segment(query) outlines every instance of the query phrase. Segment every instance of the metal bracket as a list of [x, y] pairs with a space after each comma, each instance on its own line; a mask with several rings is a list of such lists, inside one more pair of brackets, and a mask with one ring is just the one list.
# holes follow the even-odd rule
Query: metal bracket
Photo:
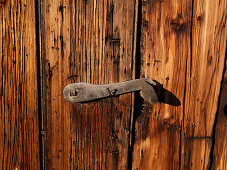
[[137, 91], [140, 91], [140, 95], [147, 101], [152, 104], [154, 104], [158, 102], [158, 98], [156, 93], [153, 87], [157, 85], [156, 84], [155, 82], [148, 78], [144, 79], [138, 79], [127, 81], [116, 83], [100, 85], [95, 85], [87, 83], [75, 83], [67, 85], [64, 90], [64, 96], [67, 101], [72, 102], [87, 102], [98, 99], [115, 96]]

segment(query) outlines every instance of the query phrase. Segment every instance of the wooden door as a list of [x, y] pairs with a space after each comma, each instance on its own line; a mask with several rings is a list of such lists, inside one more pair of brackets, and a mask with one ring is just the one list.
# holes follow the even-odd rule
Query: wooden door
[[[223, 139], [227, 137], [225, 128], [227, 120], [225, 108], [226, 90], [224, 82], [226, 43], [226, 17], [227, 1], [200, 0], [196, 1], [166, 0], [161, 1], [123, 0], [68, 0], [43, 0], [25, 1], [4, 0], [0, 2], [0, 54], [1, 58], [0, 81], [1, 106], [0, 129], [0, 164], [2, 169], [131, 169], [145, 170], [158, 169], [226, 169], [226, 143]], [[133, 93], [82, 104], [74, 103], [69, 103], [64, 99], [63, 90], [66, 85], [76, 82], [85, 82], [95, 84], [101, 84], [112, 83], [146, 77], [156, 80], [160, 87], [158, 91], [159, 104], [152, 105], [144, 101], [137, 93]]]

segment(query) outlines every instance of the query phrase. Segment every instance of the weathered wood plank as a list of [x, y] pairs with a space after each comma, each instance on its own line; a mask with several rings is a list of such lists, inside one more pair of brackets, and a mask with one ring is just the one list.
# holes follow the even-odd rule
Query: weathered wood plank
[[227, 129], [226, 131], [227, 123], [227, 74], [225, 70], [224, 80], [223, 81], [221, 93], [220, 104], [218, 112], [218, 116], [215, 131], [215, 142], [213, 156], [212, 154], [213, 160], [212, 165], [212, 169], [218, 169], [222, 170], [227, 169], [227, 141], [226, 143], [227, 135]]
[[29, 1], [24, 0], [18, 1], [4, 1], [0, 1], [0, 80], [0, 157], [0, 169], [40, 169], [39, 145], [38, 110], [37, 77], [36, 39], [35, 4], [35, 0]]
[[[165, 104], [159, 104], [152, 106], [143, 105], [142, 112], [136, 116], [135, 125], [135, 140], [132, 167], [140, 169], [154, 169], [158, 168], [167, 169], [207, 169], [209, 165], [209, 156], [212, 143], [212, 130], [216, 111], [221, 79], [224, 63], [226, 35], [226, 1], [208, 1], [204, 2], [200, 1], [162, 1], [142, 1], [141, 46], [141, 70], [140, 77], [150, 77], [163, 84], [163, 87], [173, 93], [181, 102], [181, 106], [178, 107]], [[168, 100], [172, 100], [169, 95], [163, 95]]]
[[135, 21], [136, 1], [126, 1], [108, 0], [99, 1], [93, 0], [81, 1], [58, 1], [42, 0], [42, 26], [44, 44], [42, 49], [46, 67], [46, 77], [44, 80], [46, 85], [47, 101], [46, 105], [47, 111], [47, 169], [127, 169], [128, 148], [132, 106], [131, 94], [124, 95], [119, 97], [83, 104], [73, 104], [69, 103], [64, 99], [63, 92], [64, 87], [70, 83], [77, 82], [86, 82], [94, 84], [99, 84], [112, 83], [120, 81], [129, 80], [133, 79], [134, 48], [135, 40], [134, 33]]
[[179, 107], [173, 105], [179, 105], [180, 103], [175, 103], [170, 101], [178, 101], [175, 97], [166, 92], [162, 96], [162, 100], [164, 100], [168, 103], [173, 103], [171, 105], [160, 103], [153, 106], [147, 103], [143, 104], [141, 113], [137, 113], [135, 124], [135, 139], [132, 169], [178, 169], [180, 162], [180, 139], [184, 107], [183, 102], [184, 98], [186, 66], [187, 59], [190, 55], [190, 39], [191, 17], [191, 12], [192, 6], [191, 1], [174, 1], [142, 1], [142, 9], [141, 38], [140, 42], [141, 60], [141, 68], [140, 77], [149, 77], [157, 81], [162, 84], [164, 88], [168, 90], [176, 96], [181, 103]]
[[212, 134], [215, 117], [216, 111], [217, 113], [218, 101], [225, 59], [226, 39], [226, 22], [227, 16], [226, 12], [227, 6], [227, 1], [213, 1], [211, 0], [205, 1], [199, 0], [201, 1], [194, 1], [193, 10], [193, 20], [191, 40], [191, 57], [187, 61], [187, 75], [186, 86], [185, 101], [184, 124], [184, 129], [182, 132], [182, 157], [181, 161], [182, 169], [208, 169], [210, 165], [210, 161], [209, 158], [212, 145]]

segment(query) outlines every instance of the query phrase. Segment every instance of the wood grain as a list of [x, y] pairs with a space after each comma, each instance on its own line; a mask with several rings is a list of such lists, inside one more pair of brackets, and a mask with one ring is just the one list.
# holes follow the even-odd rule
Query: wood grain
[[37, 79], [36, 37], [35, 18], [35, 0], [29, 1], [4, 1], [0, 1], [0, 80], [0, 129], [0, 169], [40, 169], [39, 154], [39, 144], [38, 111]]
[[[0, 169], [142, 169], [226, 169], [226, 135], [226, 76], [225, 74], [219, 110], [217, 110], [225, 57], [226, 43], [226, 35], [227, 1], [200, 0], [196, 1], [155, 0], [151, 1], [85, 0], [71, 1], [62, 0], [16, 1], [0, 0], [0, 88], [0, 137]], [[95, 84], [105, 84], [134, 79], [135, 78], [152, 78], [162, 84], [165, 90], [159, 97], [161, 103], [154, 105], [149, 104], [137, 95], [129, 94], [82, 104], [71, 104], [64, 99], [63, 88], [70, 83], [85, 82]], [[39, 145], [38, 108], [41, 112], [42, 149]], [[40, 48], [40, 64], [37, 69], [37, 47]], [[41, 105], [38, 104], [38, 88], [41, 88]], [[41, 84], [37, 84], [37, 73], [41, 75]], [[40, 44], [36, 44], [36, 37], [40, 35]], [[216, 126], [214, 125], [216, 113], [218, 113]], [[38, 23], [35, 14], [40, 15]], [[175, 103], [179, 99], [180, 107]]]
[[[142, 15], [140, 49], [141, 53], [141, 68], [140, 77], [150, 77], [162, 84], [164, 88], [168, 90], [176, 96], [180, 100], [181, 104], [180, 106], [174, 106], [163, 103], [160, 103], [153, 106], [146, 103], [142, 104], [141, 112], [137, 114], [135, 122], [135, 141], [133, 155], [133, 161], [132, 168], [135, 169], [178, 169], [180, 162], [180, 139], [183, 116], [184, 104], [183, 106], [185, 81], [186, 67], [187, 58], [190, 56], [190, 42], [191, 14], [192, 5], [190, 1], [146, 1], [142, 1]], [[173, 100], [167, 92], [163, 97], [169, 101]]]
[[227, 7], [227, 1], [214, 1], [210, 0], [205, 2], [201, 1], [194, 1], [193, 8], [193, 16], [191, 42], [191, 58], [187, 60], [187, 69], [185, 101], [184, 124], [184, 129], [182, 132], [182, 150], [181, 148], [182, 157], [181, 162], [182, 168], [191, 169], [209, 169], [210, 163], [211, 160], [209, 158], [212, 145], [212, 136], [214, 121], [218, 106], [218, 100], [224, 67], [227, 34], [226, 23], [227, 15], [226, 11]]
[[[141, 60], [141, 68], [140, 77], [150, 77], [156, 80], [172, 93], [182, 102], [178, 107], [162, 103], [152, 106], [146, 103], [142, 105], [142, 111], [137, 113], [135, 117], [135, 136], [132, 167], [140, 169], [208, 169], [210, 152], [212, 145], [212, 131], [218, 103], [218, 97], [224, 64], [226, 35], [226, 1], [219, 2], [217, 1], [167, 1], [142, 1], [141, 38], [140, 42]], [[173, 100], [167, 92], [163, 97], [167, 100]]]
[[227, 135], [227, 129], [226, 131], [227, 123], [227, 74], [225, 70], [224, 80], [223, 80], [221, 93], [220, 104], [218, 112], [218, 116], [215, 131], [215, 140], [214, 151], [212, 157], [213, 157], [212, 168], [210, 169], [218, 169], [222, 170], [227, 169], [227, 141], [226, 143]]
[[115, 0], [107, 1], [85, 0], [87, 1], [59, 1], [41, 0], [42, 14], [42, 39], [44, 40], [43, 49], [43, 60], [45, 63], [45, 76], [43, 80], [46, 84], [47, 144], [47, 156], [46, 169], [127, 169], [128, 150], [128, 146], [130, 138], [130, 127], [132, 107], [133, 103], [131, 94], [129, 94], [109, 99], [105, 99], [91, 103], [77, 104], [68, 103], [63, 96], [63, 88], [70, 83], [77, 82], [85, 82], [95, 84], [99, 84], [112, 83], [127, 80], [131, 80], [133, 76], [135, 54], [134, 49], [135, 40], [134, 31], [135, 25], [136, 1], [119, 1]]

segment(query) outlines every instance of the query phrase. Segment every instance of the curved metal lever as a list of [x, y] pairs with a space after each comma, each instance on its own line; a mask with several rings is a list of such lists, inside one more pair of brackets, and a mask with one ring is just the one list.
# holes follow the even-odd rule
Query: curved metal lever
[[114, 96], [116, 96], [132, 92], [139, 91], [140, 91], [141, 96], [147, 101], [153, 104], [158, 102], [158, 99], [155, 91], [153, 87], [154, 85], [155, 87], [156, 83], [147, 77], [146, 79], [138, 79], [122, 82], [109, 84], [99, 85], [95, 85], [87, 83], [75, 83], [67, 85], [64, 90], [64, 96], [67, 101], [72, 102], [86, 102], [98, 99]]

